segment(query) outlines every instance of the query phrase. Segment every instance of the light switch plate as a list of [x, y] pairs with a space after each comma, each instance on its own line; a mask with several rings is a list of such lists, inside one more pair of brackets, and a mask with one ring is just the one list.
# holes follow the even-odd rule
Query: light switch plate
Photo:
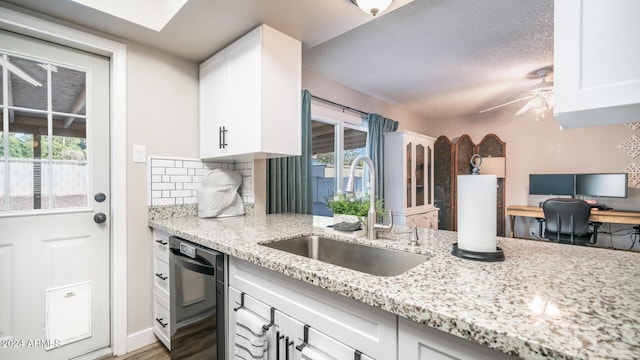
[[134, 144], [133, 147], [133, 162], [136, 163], [146, 163], [146, 149], [145, 145], [138, 145]]

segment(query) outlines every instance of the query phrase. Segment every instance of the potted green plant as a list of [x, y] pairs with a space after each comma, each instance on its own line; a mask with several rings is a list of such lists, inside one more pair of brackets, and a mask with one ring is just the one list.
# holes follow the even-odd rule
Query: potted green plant
[[[333, 213], [333, 223], [348, 222], [348, 223], [359, 222], [362, 224], [362, 229], [366, 228], [367, 221], [366, 220], [368, 214], [370, 203], [369, 194], [339, 193], [337, 194], [328, 196], [326, 199], [327, 206]], [[377, 200], [375, 205], [377, 214], [381, 214], [384, 212], [382, 204], [382, 200]]]

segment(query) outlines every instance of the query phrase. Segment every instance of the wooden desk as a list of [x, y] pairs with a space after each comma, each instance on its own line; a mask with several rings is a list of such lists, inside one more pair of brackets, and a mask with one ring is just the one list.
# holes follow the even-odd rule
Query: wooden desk
[[[592, 209], [589, 220], [595, 222], [640, 225], [640, 212], [607, 210], [596, 210]], [[536, 218], [544, 219], [543, 208], [536, 206], [526, 206], [514, 205], [507, 207], [507, 214], [509, 218], [511, 230], [511, 237], [514, 237], [514, 228], [516, 216]]]

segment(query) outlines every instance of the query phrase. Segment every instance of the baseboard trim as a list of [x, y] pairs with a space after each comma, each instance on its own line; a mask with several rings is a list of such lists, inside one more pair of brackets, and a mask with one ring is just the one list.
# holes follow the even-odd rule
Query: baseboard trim
[[131, 334], [127, 336], [127, 354], [138, 349], [154, 343], [159, 341], [155, 336], [153, 332], [153, 327]]

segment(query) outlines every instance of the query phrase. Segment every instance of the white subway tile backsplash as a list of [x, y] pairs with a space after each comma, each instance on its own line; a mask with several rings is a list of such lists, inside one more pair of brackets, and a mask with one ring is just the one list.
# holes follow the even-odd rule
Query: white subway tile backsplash
[[154, 167], [174, 167], [175, 165], [175, 161], [173, 160], [169, 160], [156, 158], [152, 158], [151, 161], [151, 166]]
[[170, 180], [172, 183], [185, 182], [192, 182], [194, 177], [190, 176], [172, 175]]
[[162, 198], [158, 199], [153, 199], [153, 204], [151, 205], [174, 205], [176, 204], [175, 199], [171, 198]]
[[204, 168], [204, 164], [203, 162], [189, 161], [184, 161], [183, 163], [183, 167], [186, 168], [200, 169]]
[[176, 198], [190, 197], [193, 196], [192, 190], [175, 190], [170, 192], [170, 196]]
[[175, 184], [173, 183], [152, 183], [151, 186], [151, 190], [174, 190], [175, 188]]
[[184, 190], [189, 189], [193, 190], [200, 189], [202, 186], [202, 184], [198, 182], [199, 183], [195, 183], [196, 182], [192, 183], [183, 183], [182, 185]]
[[149, 187], [148, 192], [148, 205], [172, 205], [197, 204], [197, 189], [201, 188], [202, 178], [208, 171], [215, 169], [232, 169], [237, 171], [242, 175], [243, 181], [239, 191], [244, 203], [254, 203], [253, 188], [253, 162], [232, 163], [203, 162], [198, 159], [174, 158], [150, 157], [148, 168]]
[[188, 169], [184, 168], [168, 168], [165, 170], [165, 174], [168, 175], [188, 175]]

